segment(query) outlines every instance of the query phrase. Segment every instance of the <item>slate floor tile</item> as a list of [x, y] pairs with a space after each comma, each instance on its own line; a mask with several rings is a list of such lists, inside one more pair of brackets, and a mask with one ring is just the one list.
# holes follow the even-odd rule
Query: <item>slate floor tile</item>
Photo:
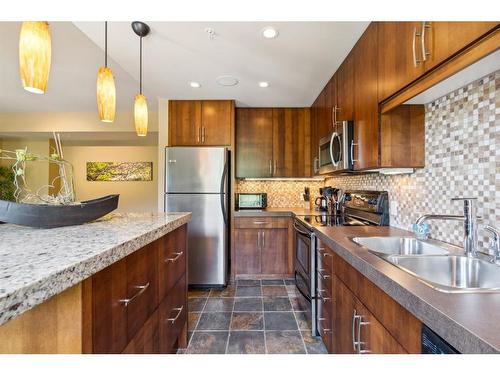
[[207, 312], [231, 312], [233, 309], [234, 302], [234, 298], [209, 298], [206, 304], [204, 311]]
[[308, 354], [327, 354], [327, 350], [320, 337], [314, 337], [311, 335], [311, 331], [301, 331], [301, 332], [305, 346], [306, 346], [306, 350]]
[[214, 332], [208, 332], [196, 331], [194, 333], [187, 351], [188, 354], [225, 354], [229, 333], [228, 331]]
[[276, 286], [272, 285], [273, 286], [265, 285], [267, 286], [262, 286], [262, 295], [265, 296], [272, 296], [276, 297], [281, 296], [287, 297], [288, 295], [287, 291], [284, 285], [280, 286]]
[[265, 340], [263, 331], [258, 332], [256, 331], [231, 331], [229, 335], [229, 341], [227, 351], [228, 354], [265, 354]]
[[310, 330], [311, 328], [309, 313], [310, 312], [302, 311], [299, 311], [295, 312], [296, 319], [299, 327], [299, 330]]
[[265, 326], [265, 330], [279, 330], [277, 331], [286, 330], [298, 330], [298, 328], [295, 317], [293, 312], [265, 312], [264, 315]]
[[230, 323], [231, 319], [231, 313], [223, 312], [203, 312], [198, 323], [197, 330], [229, 330]]
[[234, 312], [231, 321], [230, 330], [244, 331], [253, 330], [264, 330], [263, 317], [263, 313]]
[[285, 297], [264, 297], [263, 300], [264, 311], [291, 311], [292, 307], [289, 298]]
[[189, 298], [188, 301], [188, 311], [193, 312], [199, 312], [203, 311], [204, 308], [207, 300], [207, 298]]
[[265, 332], [267, 351], [270, 354], [304, 354], [306, 353], [303, 341], [301, 336], [298, 331], [274, 331], [272, 332]]
[[284, 280], [285, 284], [286, 285], [295, 285], [295, 280], [293, 279], [286, 279]]
[[240, 279], [238, 280], [237, 281], [237, 285], [240, 286], [259, 286], [261, 285], [261, 281], [260, 280], [252, 279]]
[[205, 298], [209, 296], [211, 290], [209, 289], [190, 289], [188, 292], [188, 297], [190, 298], [194, 298], [196, 297], [201, 298]]
[[310, 307], [310, 303], [301, 295], [299, 295], [295, 297], [290, 297], [291, 304], [294, 311], [306, 311], [311, 308]]
[[236, 290], [236, 296], [239, 297], [252, 297], [261, 296], [261, 287], [259, 286], [238, 286]]
[[210, 298], [230, 297], [234, 297], [236, 292], [236, 287], [231, 285], [225, 288], [219, 289], [213, 288], [210, 292]]
[[263, 305], [262, 298], [258, 297], [243, 297], [241, 298], [235, 298], [234, 311], [237, 312], [237, 311], [244, 312], [254, 312], [252, 311], [262, 312], [263, 310]]
[[261, 281], [263, 286], [266, 285], [284, 285], [284, 283], [283, 279], [264, 279]]
[[188, 317], [188, 331], [192, 331], [196, 329], [197, 324], [201, 315], [201, 313], [197, 313], [189, 312]]

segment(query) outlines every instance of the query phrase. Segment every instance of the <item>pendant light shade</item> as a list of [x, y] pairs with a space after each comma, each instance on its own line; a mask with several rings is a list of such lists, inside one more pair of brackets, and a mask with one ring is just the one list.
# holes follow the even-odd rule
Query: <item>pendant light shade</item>
[[133, 30], [140, 38], [139, 65], [139, 94], [135, 96], [134, 107], [134, 119], [136, 132], [138, 136], [146, 136], [148, 129], [148, 112], [147, 101], [146, 97], [142, 94], [142, 38], [149, 34], [150, 29], [148, 25], [140, 21], [136, 21], [131, 24]]
[[97, 104], [99, 117], [102, 122], [113, 122], [115, 117], [116, 103], [116, 92], [114, 79], [112, 71], [107, 65], [107, 22], [105, 22], [105, 65], [99, 68], [97, 78]]
[[135, 95], [134, 110], [134, 116], [135, 126], [136, 132], [138, 136], [146, 136], [148, 129], [148, 112], [147, 101], [146, 97], [142, 94]]
[[38, 21], [36, 22], [23, 22], [21, 28], [19, 43], [19, 53], [20, 75], [21, 81], [24, 89], [30, 92], [38, 94], [42, 94], [46, 92], [50, 69], [51, 61], [51, 37], [48, 23], [44, 21]]

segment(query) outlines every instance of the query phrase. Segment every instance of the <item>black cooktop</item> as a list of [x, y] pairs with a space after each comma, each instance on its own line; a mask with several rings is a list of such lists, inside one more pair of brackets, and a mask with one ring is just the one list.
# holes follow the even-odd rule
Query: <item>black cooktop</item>
[[324, 213], [326, 214], [311, 215], [305, 216], [301, 218], [308, 224], [312, 226], [321, 227], [346, 226], [365, 226], [370, 225], [372, 226], [377, 224], [363, 219], [354, 217], [349, 215], [336, 215], [336, 216]]

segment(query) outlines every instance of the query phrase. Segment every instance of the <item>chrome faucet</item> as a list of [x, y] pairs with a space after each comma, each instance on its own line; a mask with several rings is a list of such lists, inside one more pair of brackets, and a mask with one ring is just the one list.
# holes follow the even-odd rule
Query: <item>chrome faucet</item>
[[477, 198], [453, 198], [452, 201], [457, 201], [462, 200], [464, 203], [464, 215], [436, 215], [432, 214], [428, 215], [424, 215], [417, 219], [416, 224], [421, 224], [426, 221], [431, 219], [452, 220], [463, 221], [464, 225], [464, 252], [467, 257], [477, 257], [477, 247], [478, 242], [477, 235], [477, 223], [479, 218], [477, 216]]
[[496, 264], [500, 265], [500, 231], [497, 229], [489, 225], [484, 225], [484, 229], [492, 234], [493, 237], [490, 243], [490, 250], [493, 251], [493, 257], [492, 262], [496, 263]]

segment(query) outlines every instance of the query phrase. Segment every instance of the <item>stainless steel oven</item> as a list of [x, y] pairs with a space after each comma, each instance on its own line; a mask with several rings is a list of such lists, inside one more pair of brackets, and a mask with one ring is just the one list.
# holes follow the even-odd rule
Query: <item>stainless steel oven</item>
[[[316, 308], [314, 301], [316, 293], [316, 281], [315, 277], [316, 259], [315, 249], [316, 245], [316, 238], [311, 228], [301, 223], [299, 220], [295, 219], [294, 222], [295, 244], [295, 258], [294, 262], [295, 272], [295, 284], [300, 293], [307, 299], [309, 311], [307, 315], [309, 317], [314, 317], [316, 314], [315, 310]], [[313, 335], [316, 335], [316, 323], [315, 319], [311, 319], [311, 326]]]
[[353, 147], [354, 127], [352, 121], [344, 121], [337, 124], [333, 133], [327, 137], [320, 139], [319, 150], [319, 174], [328, 174], [336, 172], [352, 170], [353, 168]]

